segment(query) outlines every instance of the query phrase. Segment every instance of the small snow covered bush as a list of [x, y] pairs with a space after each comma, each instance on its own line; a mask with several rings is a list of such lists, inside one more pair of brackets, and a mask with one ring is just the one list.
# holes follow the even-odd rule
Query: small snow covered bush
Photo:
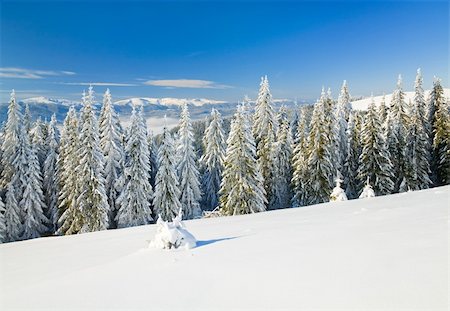
[[372, 187], [369, 183], [367, 183], [362, 192], [360, 196], [359, 195], [360, 200], [362, 198], [367, 198], [374, 197], [376, 196], [374, 191]]
[[190, 249], [196, 247], [196, 240], [194, 236], [186, 229], [182, 221], [182, 211], [180, 208], [179, 214], [175, 217], [171, 223], [166, 221], [162, 220], [161, 216], [158, 217], [157, 224], [157, 232], [153, 240], [151, 241], [149, 246], [153, 248], [164, 249], [174, 249], [181, 248]]

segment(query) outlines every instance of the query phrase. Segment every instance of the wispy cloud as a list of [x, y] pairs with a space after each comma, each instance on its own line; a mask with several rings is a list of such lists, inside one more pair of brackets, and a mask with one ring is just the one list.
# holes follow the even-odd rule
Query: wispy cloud
[[60, 82], [59, 84], [67, 85], [86, 86], [91, 86], [89, 85], [96, 86], [108, 86], [127, 87], [138, 86], [137, 84], [125, 83], [104, 82], [91, 82], [93, 83], [87, 82], [69, 82], [71, 83]]
[[71, 71], [65, 71], [43, 70], [35, 70], [22, 68], [10, 67], [0, 67], [0, 78], [6, 78], [29, 79], [42, 79], [48, 76], [60, 76], [75, 75], [75, 73]]
[[222, 89], [231, 88], [231, 86], [215, 83], [217, 82], [206, 80], [184, 79], [176, 79], [172, 80], [149, 80], [142, 83], [146, 85], [165, 87], [172, 88], [194, 88], [215, 89]]

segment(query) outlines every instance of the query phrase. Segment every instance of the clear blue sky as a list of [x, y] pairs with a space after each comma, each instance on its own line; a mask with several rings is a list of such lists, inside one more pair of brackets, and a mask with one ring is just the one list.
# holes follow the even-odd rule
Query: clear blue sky
[[292, 1], [278, 2], [193, 2], [97, 1], [91, 2], [63, 1], [1, 1], [1, 56], [0, 87], [2, 100], [8, 97], [9, 89], [16, 88], [19, 97], [44, 96], [78, 99], [86, 83], [101, 83], [95, 89], [99, 94], [109, 85], [115, 99], [134, 96], [161, 97], [202, 97], [227, 100], [239, 100], [246, 94], [255, 98], [258, 89], [260, 75], [268, 74], [274, 98], [318, 98], [322, 85], [331, 87], [335, 97], [343, 79], [347, 79], [353, 95], [367, 95], [393, 91], [398, 73], [403, 73], [406, 89], [411, 89], [416, 69], [421, 66], [425, 80], [425, 87], [430, 87], [433, 75], [440, 76], [448, 88], [449, 60], [449, 5], [447, 1], [379, 2], [356, 1], [348, 2], [298, 2]]

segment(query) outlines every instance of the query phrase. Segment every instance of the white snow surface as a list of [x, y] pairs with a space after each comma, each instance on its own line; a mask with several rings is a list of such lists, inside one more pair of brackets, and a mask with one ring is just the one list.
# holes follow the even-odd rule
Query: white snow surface
[[198, 239], [198, 246], [194, 249], [169, 251], [148, 248], [148, 241], [155, 235], [156, 225], [152, 225], [71, 236], [43, 238], [1, 245], [0, 310], [279, 310], [448, 310], [449, 282], [449, 225], [448, 221], [450, 186], [427, 190], [361, 200], [355, 200], [267, 212], [257, 214], [186, 221], [185, 225]]
[[[371, 97], [366, 98], [355, 101], [352, 102], [352, 108], [356, 110], [367, 110], [368, 107], [371, 102]], [[414, 93], [413, 91], [411, 92], [405, 92], [405, 99], [407, 103], [409, 100], [413, 101], [414, 97]], [[382, 100], [382, 95], [378, 96], [374, 96], [374, 101], [376, 106], [379, 106]], [[385, 97], [385, 101], [386, 105], [389, 105], [392, 99], [392, 94], [386, 94]], [[444, 97], [448, 99], [450, 98], [450, 89], [448, 88], [444, 88]], [[425, 92], [424, 90], [425, 100], [428, 100], [430, 92], [430, 90], [426, 90]]]

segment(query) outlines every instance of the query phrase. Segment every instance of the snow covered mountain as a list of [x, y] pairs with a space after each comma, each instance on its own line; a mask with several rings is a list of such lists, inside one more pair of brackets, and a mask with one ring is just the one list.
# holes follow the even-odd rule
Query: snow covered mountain
[[316, 310], [448, 310], [448, 202], [450, 186], [440, 188], [373, 198], [323, 204], [301, 208], [281, 210], [250, 215], [194, 220], [184, 222], [188, 229], [199, 241], [199, 247], [189, 250], [164, 251], [147, 248], [148, 242], [155, 234], [156, 225], [83, 234], [72, 236], [42, 238], [0, 245], [0, 305], [2, 310], [103, 310]]
[[[371, 97], [368, 97], [363, 99], [357, 100], [352, 102], [352, 108], [356, 110], [367, 110], [368, 107], [371, 101]], [[414, 97], [414, 92], [405, 92], [405, 97], [406, 101], [410, 101], [409, 100], [413, 101]], [[381, 103], [383, 96], [381, 95], [379, 96], [374, 96], [374, 100], [376, 105], [378, 105]], [[387, 105], [391, 102], [392, 98], [392, 94], [386, 94], [385, 97], [386, 105]], [[450, 89], [448, 88], [444, 88], [444, 97], [449, 98], [450, 98]], [[430, 92], [430, 90], [426, 90], [424, 93], [426, 101], [428, 99]]]
[[80, 104], [81, 103], [77, 101], [73, 101], [65, 99], [54, 99], [41, 96], [39, 97], [34, 97], [21, 100], [22, 103], [32, 105], [57, 105], [70, 106], [75, 105], [75, 106]]
[[225, 101], [216, 100], [201, 98], [194, 99], [180, 98], [150, 98], [144, 97], [146, 98], [133, 98], [117, 101], [113, 104], [118, 105], [137, 105], [148, 106], [152, 105], [157, 106], [180, 106], [186, 103], [193, 106], [202, 106], [207, 104], [210, 105], [219, 104], [223, 104], [227, 102]]

